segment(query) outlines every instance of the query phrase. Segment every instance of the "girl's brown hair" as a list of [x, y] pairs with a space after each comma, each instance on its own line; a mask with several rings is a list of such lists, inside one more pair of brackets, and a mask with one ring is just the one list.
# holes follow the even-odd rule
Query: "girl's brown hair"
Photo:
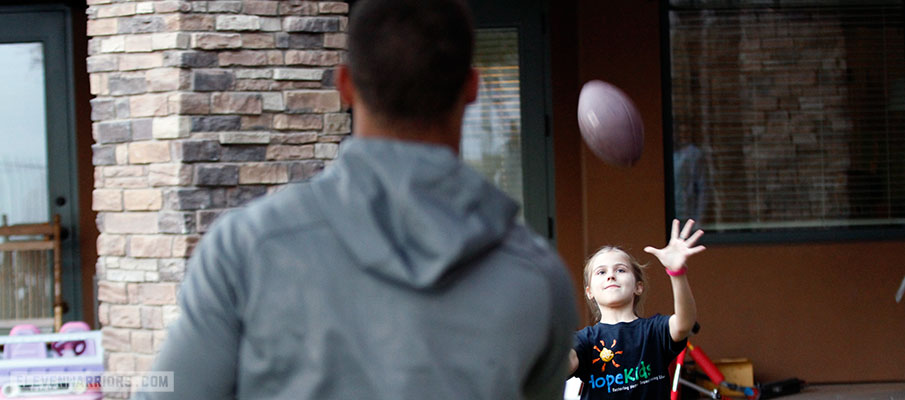
[[[623, 253], [629, 261], [632, 272], [637, 282], [641, 282], [643, 289], [647, 286], [645, 270], [646, 265], [641, 263], [625, 250], [617, 246], [607, 245], [600, 248], [593, 253], [586, 259], [583, 272], [584, 278], [584, 288], [587, 289], [590, 283], [591, 267], [591, 261], [597, 256], [601, 254], [613, 251], [617, 251]], [[646, 296], [647, 290], [642, 290], [642, 294], [634, 296], [633, 307], [633, 311], [637, 317], [641, 317], [643, 310], [643, 303]], [[586, 300], [594, 318], [594, 323], [599, 322], [601, 317], [600, 311], [596, 301], [586, 296]]]

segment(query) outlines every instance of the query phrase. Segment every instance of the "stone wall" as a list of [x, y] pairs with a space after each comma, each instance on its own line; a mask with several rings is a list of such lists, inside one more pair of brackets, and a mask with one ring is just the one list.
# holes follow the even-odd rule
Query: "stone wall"
[[[147, 370], [165, 338], [165, 327], [179, 315], [176, 298], [191, 250], [218, 215], [278, 189], [281, 185], [310, 178], [336, 155], [339, 141], [350, 132], [351, 121], [334, 86], [334, 68], [344, 57], [348, 4], [334, 1], [132, 1], [88, 0], [89, 71], [91, 84], [95, 177], [92, 208], [98, 213], [98, 316], [103, 332], [107, 371], [113, 374]], [[112, 398], [127, 396], [123, 393], [107, 395]]]

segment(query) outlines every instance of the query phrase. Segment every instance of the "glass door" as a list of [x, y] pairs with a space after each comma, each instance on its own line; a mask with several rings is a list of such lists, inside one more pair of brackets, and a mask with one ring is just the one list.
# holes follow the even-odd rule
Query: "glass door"
[[[75, 140], [72, 105], [73, 93], [69, 9], [63, 6], [38, 5], [0, 7], [0, 122], [0, 225], [11, 225], [49, 223], [55, 214], [60, 216], [62, 229], [62, 288], [63, 300], [71, 311], [63, 317], [67, 320], [79, 319], [81, 312], [80, 272], [78, 266], [76, 180], [74, 145]], [[4, 253], [0, 261], [0, 329], [7, 328], [8, 323], [45, 317], [42, 307], [31, 307], [36, 304], [46, 304], [48, 293], [44, 262], [34, 260], [30, 256]], [[0, 237], [0, 242], [24, 238]]]
[[553, 199], [552, 142], [547, 129], [549, 118], [546, 90], [547, 77], [544, 23], [545, 8], [542, 2], [534, 0], [469, 1], [476, 20], [476, 30], [474, 63], [480, 74], [479, 98], [466, 109], [462, 133], [461, 154], [465, 162], [469, 163], [522, 205], [521, 217], [536, 231], [554, 241]]

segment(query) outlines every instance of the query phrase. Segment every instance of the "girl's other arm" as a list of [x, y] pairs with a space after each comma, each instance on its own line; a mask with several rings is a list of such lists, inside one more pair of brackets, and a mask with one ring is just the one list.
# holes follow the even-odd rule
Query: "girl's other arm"
[[696, 321], [696, 306], [687, 277], [684, 272], [687, 267], [686, 262], [690, 256], [705, 250], [704, 246], [693, 246], [704, 233], [700, 229], [690, 236], [694, 221], [689, 219], [679, 232], [679, 222], [676, 218], [672, 223], [671, 238], [666, 247], [659, 249], [648, 246], [643, 250], [656, 256], [670, 274], [673, 290], [675, 314], [670, 317], [669, 322], [670, 334], [675, 343], [688, 337]]
[[574, 374], [577, 369], [579, 365], [579, 361], [578, 358], [577, 353], [573, 348], [570, 352], [569, 359], [569, 365], [570, 370], [569, 375]]

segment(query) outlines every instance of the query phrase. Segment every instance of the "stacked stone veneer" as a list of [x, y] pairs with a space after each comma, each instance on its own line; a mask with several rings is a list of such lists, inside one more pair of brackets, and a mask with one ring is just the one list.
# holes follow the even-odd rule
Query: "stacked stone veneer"
[[176, 300], [188, 257], [201, 236], [220, 214], [279, 188], [284, 183], [308, 179], [336, 155], [339, 141], [350, 132], [350, 119], [333, 84], [334, 68], [344, 57], [347, 4], [343, 2], [289, 1], [132, 1], [88, 0], [89, 70], [91, 82], [95, 177], [92, 208], [98, 213], [98, 317], [102, 326], [107, 370], [113, 373], [147, 370], [165, 338], [165, 326], [179, 315]]

